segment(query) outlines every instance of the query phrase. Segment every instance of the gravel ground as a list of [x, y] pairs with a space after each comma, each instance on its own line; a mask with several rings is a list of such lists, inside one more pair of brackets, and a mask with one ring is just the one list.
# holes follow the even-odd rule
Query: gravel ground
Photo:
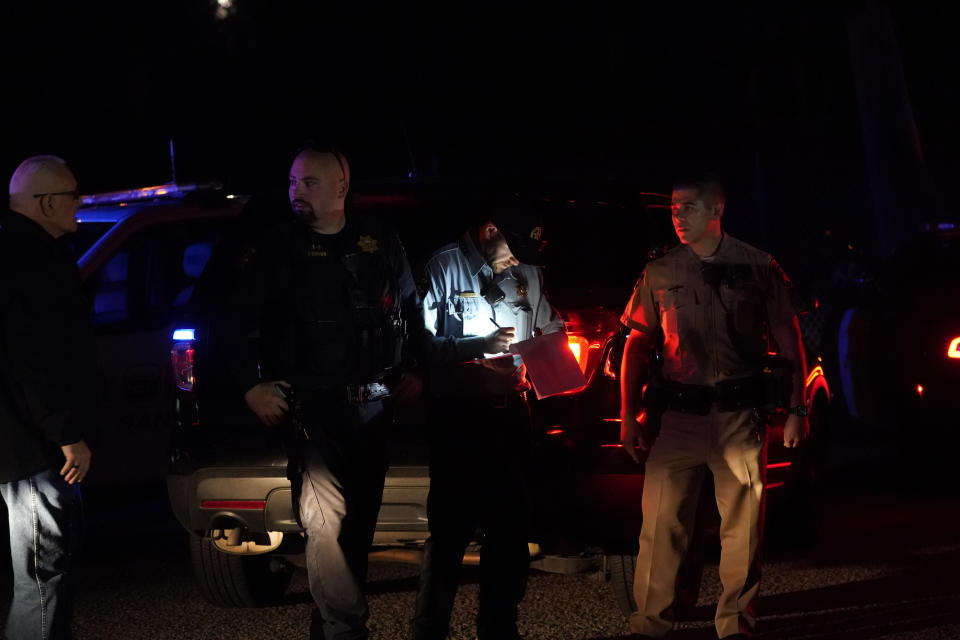
[[[918, 640], [960, 638], [960, 501], [955, 495], [928, 496], [914, 491], [903, 493], [869, 484], [831, 490], [826, 499], [818, 543], [806, 549], [767, 548], [759, 639], [888, 639]], [[79, 575], [79, 590], [74, 626], [77, 640], [174, 639], [256, 639], [305, 638], [311, 605], [304, 573], [296, 573], [283, 605], [249, 610], [220, 609], [203, 601], [193, 580], [185, 537], [161, 500], [106, 509], [91, 506], [89, 537]], [[568, 576], [534, 572], [520, 612], [520, 629], [527, 640], [626, 640], [628, 627], [607, 585], [595, 575]], [[373, 640], [405, 640], [416, 592], [417, 566], [373, 561], [370, 568], [371, 627]], [[715, 554], [708, 553], [701, 595], [691, 621], [681, 623], [674, 639], [707, 640], [715, 637], [712, 626], [713, 608], [720, 590]], [[474, 639], [473, 619], [477, 602], [477, 567], [466, 567], [454, 614], [452, 640]], [[4, 618], [11, 587], [0, 580], [0, 619]]]
[[[913, 555], [913, 561], [865, 561], [855, 557], [840, 563], [814, 554], [808, 558], [771, 558], [765, 567], [762, 638], [892, 638], [913, 639], [960, 638], [960, 592], [955, 585], [960, 567], [960, 548], [944, 547]], [[115, 640], [129, 638], [186, 639], [222, 638], [226, 639], [305, 638], [311, 605], [304, 573], [296, 573], [284, 605], [253, 610], [225, 610], [204, 603], [193, 583], [188, 564], [180, 558], [146, 567], [142, 558], [131, 556], [127, 562], [101, 563], [87, 568], [86, 588], [79, 598], [76, 637], [82, 640]], [[628, 638], [628, 627], [606, 584], [593, 575], [567, 576], [534, 572], [520, 612], [520, 628], [526, 640], [611, 640]], [[371, 632], [374, 640], [405, 640], [415, 597], [417, 566], [374, 561], [370, 569]], [[713, 639], [712, 609], [721, 590], [714, 560], [706, 565], [703, 587], [693, 621], [682, 623], [675, 638]], [[451, 640], [467, 640], [475, 638], [473, 619], [477, 603], [476, 569], [468, 566], [458, 595], [452, 626]], [[941, 579], [950, 581], [950, 589], [939, 592], [935, 587]]]

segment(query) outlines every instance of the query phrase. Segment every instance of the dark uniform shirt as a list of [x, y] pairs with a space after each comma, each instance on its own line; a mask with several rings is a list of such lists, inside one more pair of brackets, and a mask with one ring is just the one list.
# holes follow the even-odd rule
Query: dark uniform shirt
[[263, 379], [282, 379], [301, 384], [336, 385], [366, 383], [376, 379], [386, 370], [400, 363], [403, 340], [411, 322], [419, 325], [417, 294], [403, 247], [396, 233], [374, 218], [348, 212], [344, 228], [336, 234], [318, 234], [296, 221], [279, 228], [266, 242], [256, 259], [257, 288], [261, 289], [261, 358]]
[[659, 328], [663, 337], [663, 378], [685, 384], [712, 385], [727, 379], [747, 377], [759, 372], [760, 359], [767, 351], [763, 341], [767, 327], [772, 328], [791, 321], [796, 314], [789, 295], [789, 281], [775, 260], [768, 254], [725, 234], [716, 253], [708, 259], [699, 258], [687, 245], [680, 245], [647, 265], [621, 318], [621, 322], [632, 329], [656, 336]]
[[0, 347], [0, 483], [20, 480], [47, 469], [60, 468], [64, 462], [60, 446], [84, 440], [89, 443], [99, 418], [99, 380], [95, 363], [95, 345], [90, 304], [84, 294], [76, 264], [66, 245], [51, 236], [35, 222], [16, 212], [6, 211], [0, 218]]
[[[483, 353], [484, 338], [499, 327], [515, 327], [518, 342], [541, 333], [550, 333], [564, 330], [564, 322], [549, 302], [544, 292], [542, 269], [521, 263], [495, 275], [468, 232], [457, 242], [443, 247], [434, 254], [425, 267], [426, 286], [422, 303], [424, 323], [429, 334], [432, 362], [437, 368], [434, 377], [434, 390], [443, 395], [487, 395], [527, 389], [528, 385], [520, 356], [498, 356]], [[499, 286], [505, 296], [501, 302], [493, 304], [483, 297], [482, 292], [490, 285]]]

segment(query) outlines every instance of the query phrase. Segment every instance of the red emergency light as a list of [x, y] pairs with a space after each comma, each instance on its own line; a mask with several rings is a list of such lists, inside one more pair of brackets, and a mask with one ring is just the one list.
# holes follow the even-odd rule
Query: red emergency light
[[173, 332], [174, 343], [170, 353], [174, 374], [175, 384], [183, 391], [193, 391], [195, 386], [194, 365], [196, 335], [194, 329], [178, 329]]

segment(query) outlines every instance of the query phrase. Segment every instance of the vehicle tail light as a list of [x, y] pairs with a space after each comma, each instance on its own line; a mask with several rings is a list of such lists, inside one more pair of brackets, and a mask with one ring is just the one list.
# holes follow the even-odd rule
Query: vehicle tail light
[[955, 337], [950, 344], [948, 348], [947, 353], [948, 358], [955, 359], [960, 359], [960, 337]]
[[174, 381], [177, 387], [184, 391], [193, 391], [195, 386], [194, 364], [195, 350], [195, 329], [178, 329], [173, 332], [173, 345], [171, 351], [171, 362], [173, 370]]
[[591, 344], [585, 337], [577, 335], [568, 335], [568, 344], [582, 371], [586, 374], [588, 356], [590, 348], [599, 348], [599, 343], [595, 343]]
[[597, 371], [607, 372], [610, 368], [609, 363], [600, 363], [607, 350], [605, 348], [609, 339], [615, 335], [619, 328], [618, 316], [614, 313], [600, 308], [592, 308], [573, 311], [566, 310], [561, 312], [564, 318], [569, 347], [589, 384]]
[[206, 509], [223, 509], [246, 510], [264, 510], [266, 505], [266, 500], [203, 500], [201, 503], [201, 508]]

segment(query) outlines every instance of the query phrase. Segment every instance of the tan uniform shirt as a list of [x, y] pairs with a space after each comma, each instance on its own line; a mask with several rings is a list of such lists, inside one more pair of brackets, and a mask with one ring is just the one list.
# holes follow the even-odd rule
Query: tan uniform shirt
[[628, 327], [656, 336], [658, 328], [663, 332], [663, 378], [686, 384], [713, 385], [722, 380], [747, 377], [758, 373], [758, 358], [766, 353], [765, 325], [772, 328], [791, 321], [795, 313], [789, 294], [789, 280], [774, 259], [767, 253], [725, 234], [716, 253], [708, 259], [701, 259], [687, 245], [681, 245], [647, 265], [621, 318], [621, 322]]

